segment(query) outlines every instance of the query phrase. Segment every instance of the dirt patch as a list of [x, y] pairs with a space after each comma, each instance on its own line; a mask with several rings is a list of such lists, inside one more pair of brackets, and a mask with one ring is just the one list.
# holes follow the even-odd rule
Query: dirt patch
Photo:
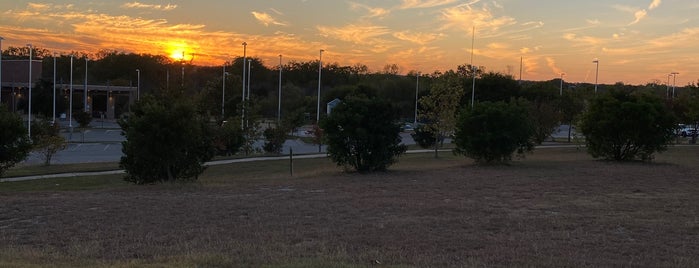
[[193, 255], [225, 255], [234, 266], [281, 264], [304, 259], [318, 259], [363, 265], [378, 264], [418, 266], [645, 266], [699, 267], [699, 183], [696, 166], [668, 162], [684, 150], [672, 150], [654, 164], [620, 164], [591, 160], [583, 153], [570, 149], [535, 155], [508, 166], [478, 167], [465, 160], [432, 160], [428, 154], [421, 161], [427, 169], [411, 164], [400, 165], [388, 173], [362, 175], [337, 172], [302, 179], [242, 180], [229, 184], [178, 186], [162, 185], [94, 191], [2, 194], [0, 200], [0, 247], [44, 252], [48, 256], [57, 255], [80, 259], [98, 259], [110, 263], [121, 263], [136, 259], [154, 260]]

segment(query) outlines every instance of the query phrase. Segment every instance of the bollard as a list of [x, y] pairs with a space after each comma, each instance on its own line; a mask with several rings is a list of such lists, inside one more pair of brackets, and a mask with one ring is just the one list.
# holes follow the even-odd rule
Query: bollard
[[289, 160], [290, 158], [290, 176], [294, 177], [293, 176], [293, 148], [290, 147]]

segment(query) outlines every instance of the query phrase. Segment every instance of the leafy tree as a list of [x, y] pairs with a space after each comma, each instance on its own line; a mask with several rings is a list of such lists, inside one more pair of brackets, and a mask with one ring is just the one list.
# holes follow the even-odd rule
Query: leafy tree
[[81, 110], [73, 112], [73, 118], [78, 122], [80, 130], [81, 130], [82, 138], [82, 142], [84, 142], [85, 131], [89, 126], [89, 125], [92, 120], [92, 115], [88, 112]]
[[241, 119], [235, 118], [223, 122], [217, 129], [215, 135], [214, 141], [214, 146], [217, 150], [219, 154], [226, 156], [236, 154], [241, 148], [245, 142], [242, 130], [239, 123]]
[[196, 180], [205, 168], [202, 164], [213, 157], [212, 136], [211, 131], [205, 120], [197, 113], [194, 105], [182, 97], [166, 95], [159, 96], [145, 95], [132, 108], [132, 112], [128, 120], [120, 120], [119, 123], [127, 140], [122, 142], [124, 155], [121, 159], [120, 166], [126, 170], [127, 174], [125, 180], [138, 184], [183, 180], [184, 181]]
[[443, 141], [443, 137], [439, 137], [442, 139], [438, 139], [433, 132], [427, 130], [424, 126], [421, 125], [414, 129], [416, 130], [411, 135], [414, 141], [422, 148], [426, 149], [435, 146], [435, 142], [441, 142]]
[[[449, 71], [439, 77], [430, 90], [430, 94], [421, 98], [419, 101], [421, 109], [419, 113], [421, 120], [427, 122], [424, 126], [426, 131], [433, 133], [436, 141], [440, 137], [444, 137], [454, 130], [458, 113], [459, 101], [463, 95], [463, 88], [460, 83], [460, 79], [457, 73]], [[435, 142], [435, 157], [438, 157], [438, 147], [439, 143]]]
[[283, 147], [283, 145], [286, 139], [287, 130], [281, 127], [274, 128], [268, 128], [264, 130], [263, 134], [265, 138], [266, 142], [263, 146], [264, 151], [270, 153], [277, 154], [281, 154]]
[[582, 115], [580, 128], [586, 139], [588, 151], [593, 157], [619, 161], [639, 159], [644, 160], [651, 160], [653, 153], [664, 151], [674, 136], [675, 119], [659, 98], [649, 95], [637, 95], [617, 90], [612, 91], [593, 99], [588, 110]]
[[574, 91], [566, 91], [561, 98], [559, 102], [559, 108], [561, 115], [561, 120], [569, 125], [568, 132], [568, 142], [572, 141], [571, 140], [571, 131], [573, 124], [577, 119], [582, 112], [584, 108], [584, 100], [582, 96], [578, 93]]
[[14, 166], [15, 164], [24, 160], [31, 150], [32, 144], [30, 140], [27, 136], [27, 129], [25, 128], [21, 118], [17, 115], [8, 111], [6, 106], [0, 104], [0, 132], [0, 176], [2, 176], [6, 170]]
[[540, 144], [547, 139], [560, 124], [561, 120], [561, 113], [559, 109], [560, 95], [559, 97], [560, 86], [552, 87], [550, 82], [543, 82], [530, 87], [524, 86], [520, 91], [520, 96], [517, 100], [520, 104], [527, 108], [532, 124], [533, 122], [534, 132], [533, 139], [536, 144]]
[[56, 153], [66, 148], [67, 144], [66, 139], [59, 134], [60, 128], [59, 124], [52, 124], [46, 120], [36, 120], [32, 122], [32, 130], [33, 150], [41, 155], [44, 161], [44, 165], [49, 166], [53, 157]]
[[389, 166], [397, 161], [396, 158], [406, 151], [406, 146], [401, 144], [400, 131], [397, 112], [390, 102], [374, 98], [351, 96], [337, 106], [329, 116], [320, 122], [328, 144], [328, 152], [332, 160], [339, 166], [352, 167], [359, 172], [384, 171]]
[[496, 102], [485, 102], [477, 104], [473, 109], [464, 109], [458, 120], [454, 141], [456, 145], [455, 154], [466, 156], [473, 159], [478, 163], [482, 164], [505, 163], [511, 160], [514, 153], [522, 154], [533, 149], [531, 137], [534, 133], [532, 124], [528, 116], [527, 108], [514, 103]]

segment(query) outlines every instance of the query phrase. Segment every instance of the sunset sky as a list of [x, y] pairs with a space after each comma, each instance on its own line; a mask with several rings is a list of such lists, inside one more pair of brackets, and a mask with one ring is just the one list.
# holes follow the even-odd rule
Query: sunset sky
[[413, 69], [425, 73], [455, 69], [457, 65], [471, 63], [472, 30], [475, 26], [474, 65], [483, 66], [488, 70], [512, 74], [519, 78], [520, 58], [523, 58], [523, 80], [547, 80], [558, 78], [563, 71], [565, 81], [594, 83], [595, 73], [594, 58], [599, 58], [599, 83], [613, 83], [619, 81], [632, 84], [643, 84], [656, 80], [666, 84], [670, 72], [678, 72], [677, 86], [699, 80], [699, 0], [604, 0], [573, 1], [551, 0], [516, 0], [478, 1], [436, 0], [346, 1], [324, 0], [262, 0], [252, 1], [234, 0], [160, 1], [150, 0], [128, 1], [39, 1], [9, 0], [0, 2], [0, 36], [4, 37], [2, 46], [22, 46], [28, 43], [57, 52], [81, 51], [94, 53], [101, 49], [174, 56], [181, 56], [182, 52], [197, 65], [219, 65], [243, 54], [242, 42], [248, 42], [247, 55], [260, 58], [269, 66], [278, 65], [280, 53], [284, 62], [318, 60], [319, 49], [324, 49], [323, 62], [336, 62], [341, 65], [365, 64], [373, 71], [379, 71], [387, 64], [398, 64], [404, 74]]

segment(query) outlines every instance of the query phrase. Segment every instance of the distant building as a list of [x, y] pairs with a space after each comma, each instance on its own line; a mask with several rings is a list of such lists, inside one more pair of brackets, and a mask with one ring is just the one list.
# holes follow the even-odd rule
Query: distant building
[[335, 99], [327, 103], [326, 107], [327, 113], [327, 115], [331, 115], [330, 114], [334, 108], [342, 102], [340, 99], [336, 98]]
[[[104, 116], [107, 119], [114, 119], [124, 112], [120, 107], [117, 107], [116, 103], [131, 103], [136, 99], [137, 87], [116, 86], [104, 85], [87, 85], [87, 88], [84, 83], [76, 84], [74, 80], [73, 89], [74, 111], [84, 106], [83, 94], [86, 88], [88, 92], [87, 110], [92, 112], [93, 116], [98, 117]], [[6, 106], [10, 111], [25, 113], [28, 100], [29, 76], [29, 63], [28, 59], [20, 60], [7, 60], [3, 59], [1, 65], [0, 102]], [[32, 60], [32, 88], [35, 88], [37, 82], [42, 78], [43, 73], [42, 64], [42, 60]], [[62, 89], [65, 95], [69, 93], [70, 84], [57, 84], [56, 87], [59, 95]], [[58, 117], [68, 111], [56, 111]], [[32, 104], [36, 103], [33, 99]], [[120, 99], [123, 101], [116, 101]]]

